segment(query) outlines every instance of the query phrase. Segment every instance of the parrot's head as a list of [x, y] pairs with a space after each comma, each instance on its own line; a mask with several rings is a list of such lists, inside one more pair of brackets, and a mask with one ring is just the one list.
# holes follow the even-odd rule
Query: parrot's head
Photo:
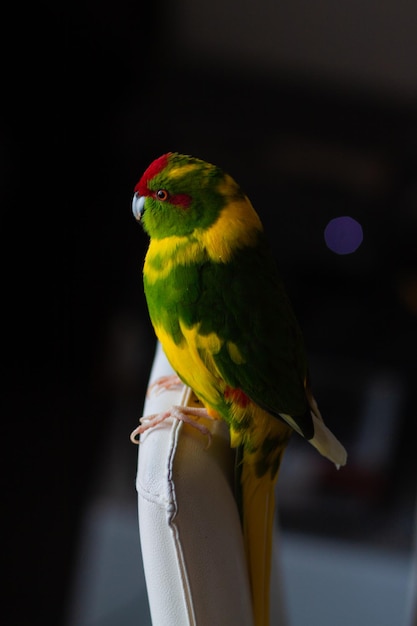
[[191, 236], [196, 229], [206, 229], [216, 222], [223, 208], [232, 199], [241, 198], [245, 196], [232, 178], [223, 172], [220, 168], [196, 158], [176, 153], [167, 153], [157, 159], [150, 164], [135, 187], [132, 208], [135, 218], [142, 223], [145, 230], [151, 238], [160, 239], [171, 236]]

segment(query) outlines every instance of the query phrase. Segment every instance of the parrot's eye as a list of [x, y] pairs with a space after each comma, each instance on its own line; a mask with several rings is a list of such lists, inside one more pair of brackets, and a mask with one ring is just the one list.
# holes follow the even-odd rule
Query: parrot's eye
[[156, 191], [155, 196], [158, 200], [164, 201], [168, 199], [169, 195], [169, 194], [166, 190], [162, 189], [160, 189]]

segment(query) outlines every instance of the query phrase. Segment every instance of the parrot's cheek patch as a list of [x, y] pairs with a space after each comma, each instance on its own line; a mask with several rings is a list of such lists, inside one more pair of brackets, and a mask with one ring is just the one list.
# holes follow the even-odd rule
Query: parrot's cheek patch
[[169, 200], [169, 203], [175, 206], [179, 206], [181, 208], [185, 210], [186, 209], [190, 206], [192, 199], [190, 195], [186, 194], [176, 194], [172, 196], [171, 196]]

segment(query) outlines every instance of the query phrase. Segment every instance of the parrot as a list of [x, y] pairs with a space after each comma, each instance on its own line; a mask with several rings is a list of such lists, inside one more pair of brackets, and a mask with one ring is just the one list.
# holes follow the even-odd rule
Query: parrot
[[[201, 410], [210, 418], [224, 420], [228, 426], [231, 447], [236, 449], [237, 500], [239, 504], [254, 616], [255, 626], [268, 626], [275, 487], [283, 454], [294, 430], [339, 468], [347, 463], [346, 449], [325, 425], [312, 391], [303, 337], [260, 218], [246, 194], [230, 175], [217, 166], [190, 155], [169, 152], [152, 161], [134, 188], [132, 207], [134, 216], [150, 239], [143, 266], [143, 286], [150, 319], [156, 335], [178, 379], [191, 388], [203, 408], [179, 407], [158, 417], [150, 426], [171, 415], [185, 421], [197, 421]], [[143, 423], [133, 432], [139, 435], [149, 427]]]

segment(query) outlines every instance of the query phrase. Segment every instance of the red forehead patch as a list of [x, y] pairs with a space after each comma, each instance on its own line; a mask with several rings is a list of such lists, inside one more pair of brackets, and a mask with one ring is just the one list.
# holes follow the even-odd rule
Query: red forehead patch
[[173, 153], [166, 153], [153, 161], [145, 171], [141, 178], [135, 187], [134, 192], [138, 192], [141, 196], [149, 194], [148, 185], [148, 181], [151, 180], [165, 168], [168, 162], [168, 158]]

